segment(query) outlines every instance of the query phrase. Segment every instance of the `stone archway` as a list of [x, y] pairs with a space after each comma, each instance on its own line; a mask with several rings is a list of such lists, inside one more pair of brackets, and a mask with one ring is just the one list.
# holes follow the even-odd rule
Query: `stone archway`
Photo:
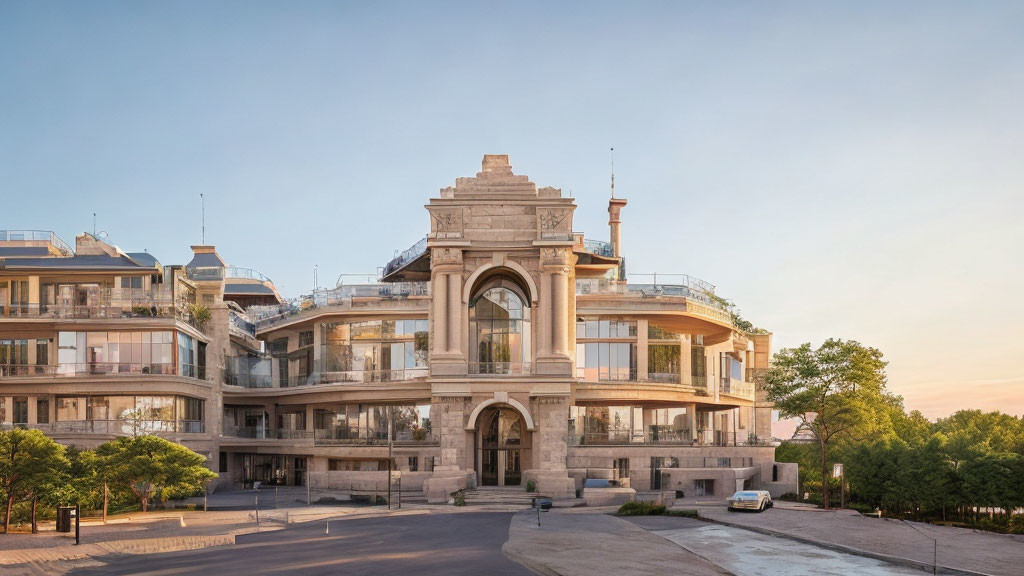
[[527, 468], [530, 461], [531, 443], [531, 434], [521, 412], [515, 407], [505, 404], [487, 405], [480, 411], [474, 436], [476, 467], [480, 486], [513, 486], [522, 484], [523, 471]]

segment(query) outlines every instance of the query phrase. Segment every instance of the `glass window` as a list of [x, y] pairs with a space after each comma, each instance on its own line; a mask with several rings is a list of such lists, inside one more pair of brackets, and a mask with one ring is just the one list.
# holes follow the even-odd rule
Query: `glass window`
[[37, 398], [37, 422], [41, 424], [48, 424], [50, 420], [49, 417], [49, 398]]
[[482, 373], [511, 373], [521, 371], [523, 364], [529, 362], [530, 355], [529, 308], [524, 305], [524, 300], [513, 290], [503, 287], [494, 287], [483, 291], [470, 302], [470, 331], [472, 340], [470, 348], [470, 362]]

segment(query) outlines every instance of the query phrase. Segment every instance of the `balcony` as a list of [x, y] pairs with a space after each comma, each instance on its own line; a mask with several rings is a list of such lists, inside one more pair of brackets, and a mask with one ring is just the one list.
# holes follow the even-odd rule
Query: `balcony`
[[398, 282], [394, 283], [379, 283], [344, 285], [328, 290], [323, 288], [292, 302], [275, 306], [250, 306], [247, 311], [254, 322], [257, 330], [265, 330], [277, 324], [285, 322], [304, 312], [320, 309], [351, 309], [377, 301], [400, 301], [415, 297], [430, 296], [429, 282]]
[[753, 383], [735, 379], [722, 379], [719, 391], [721, 394], [753, 401], [755, 392], [755, 386]]
[[385, 265], [383, 273], [384, 278], [388, 276], [425, 254], [427, 247], [427, 236], [424, 236], [423, 238], [394, 258]]
[[64, 257], [70, 257], [74, 256], [74, 252], [71, 246], [61, 239], [53, 231], [35, 230], [0, 230], [0, 242], [45, 242], [53, 246], [60, 255]]
[[266, 369], [264, 373], [262, 364], [259, 369], [236, 366], [225, 370], [224, 382], [229, 385], [252, 389], [267, 388], [291, 388], [344, 383], [379, 383], [412, 381], [425, 378], [430, 374], [427, 367], [397, 370], [373, 370], [351, 371], [319, 372], [307, 375], [299, 375], [289, 376], [283, 381], [269, 373], [269, 359], [261, 359], [261, 363], [266, 363]]
[[583, 242], [583, 251], [600, 256], [610, 258], [614, 258], [614, 247], [610, 242], [584, 239]]
[[[389, 442], [386, 436], [354, 436], [348, 428], [335, 428], [333, 429], [314, 429], [314, 445], [319, 446], [387, 446]], [[400, 431], [395, 434], [394, 445], [409, 446], [423, 445], [428, 446], [438, 445], [439, 440], [433, 437], [429, 431], [423, 428]]]
[[181, 365], [179, 374], [178, 365], [171, 363], [128, 363], [94, 362], [92, 363], [64, 363], [57, 365], [30, 365], [16, 364], [0, 365], [0, 377], [8, 378], [21, 377], [46, 377], [46, 378], [99, 376], [108, 377], [135, 377], [149, 375], [179, 375], [192, 378], [205, 379], [205, 367], [194, 365]]
[[[722, 447], [738, 445], [735, 441], [735, 436], [732, 432], [719, 430], [699, 430], [694, 439], [689, 430], [676, 430], [669, 426], [649, 426], [647, 432], [643, 433], [618, 430], [580, 434], [568, 434], [567, 439], [569, 446], [583, 447], [588, 446], [668, 446], [701, 447], [715, 446]], [[709, 460], [702, 457], [694, 457], [693, 460], [700, 461]], [[696, 465], [682, 467], [717, 467]], [[719, 460], [717, 457], [710, 460]]]
[[[255, 270], [248, 268], [244, 268], [232, 266], [229, 266], [224, 269], [223, 277], [225, 278], [246, 279], [272, 283], [272, 280], [261, 273]], [[197, 268], [195, 270], [206, 270]]]
[[474, 375], [508, 376], [525, 375], [532, 374], [532, 363], [494, 362], [470, 362], [468, 368], [469, 374]]
[[[180, 297], [176, 298], [169, 285], [152, 290], [121, 288], [91, 288], [77, 292], [69, 297], [57, 297], [54, 303], [0, 305], [0, 317], [52, 319], [111, 319], [134, 318], [177, 318], [200, 330], [204, 329], [193, 317], [190, 304]], [[52, 285], [43, 285], [43, 288], [53, 294]]]
[[169, 421], [147, 420], [134, 421], [128, 420], [71, 420], [69, 421], [58, 421], [46, 424], [36, 424], [24, 425], [28, 428], [37, 429], [50, 434], [91, 434], [128, 436], [144, 434], [205, 434], [205, 422], [200, 420], [185, 420]]

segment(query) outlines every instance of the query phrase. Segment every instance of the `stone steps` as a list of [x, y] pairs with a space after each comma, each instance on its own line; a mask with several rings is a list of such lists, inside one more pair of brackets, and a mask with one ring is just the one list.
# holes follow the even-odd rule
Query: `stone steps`
[[531, 507], [533, 498], [540, 495], [535, 493], [526, 492], [523, 487], [479, 487], [465, 492], [465, 500], [467, 505], [502, 505]]

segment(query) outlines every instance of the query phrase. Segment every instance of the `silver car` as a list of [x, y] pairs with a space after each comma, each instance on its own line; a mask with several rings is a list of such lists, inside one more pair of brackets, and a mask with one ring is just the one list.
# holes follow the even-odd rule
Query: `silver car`
[[762, 490], [746, 490], [742, 491], [737, 491], [734, 495], [727, 499], [728, 506], [728, 510], [732, 511], [737, 510], [747, 510], [760, 512], [772, 507], [773, 503], [769, 492]]

